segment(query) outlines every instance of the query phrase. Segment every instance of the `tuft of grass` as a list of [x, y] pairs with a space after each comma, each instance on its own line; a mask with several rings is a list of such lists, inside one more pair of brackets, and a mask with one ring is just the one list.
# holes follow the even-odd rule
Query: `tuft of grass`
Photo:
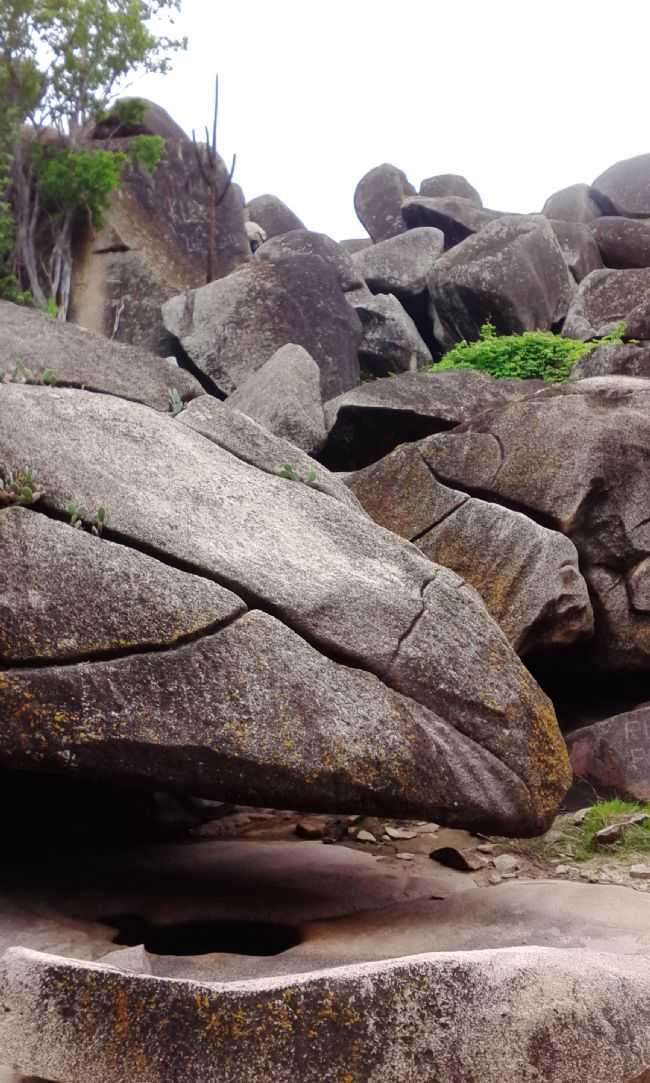
[[574, 854], [576, 860], [587, 860], [597, 854], [611, 853], [617, 855], [639, 853], [650, 853], [650, 818], [642, 823], [629, 825], [619, 841], [606, 847], [594, 847], [595, 834], [603, 828], [620, 822], [637, 813], [646, 813], [650, 817], [650, 804], [643, 804], [618, 798], [596, 802], [588, 811], [583, 822], [580, 826]]

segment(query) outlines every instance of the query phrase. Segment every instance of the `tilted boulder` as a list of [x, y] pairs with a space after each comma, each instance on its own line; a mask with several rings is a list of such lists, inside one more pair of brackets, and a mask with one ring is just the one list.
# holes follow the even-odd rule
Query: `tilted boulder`
[[239, 410], [272, 432], [310, 453], [320, 450], [326, 439], [324, 414], [320, 388], [320, 372], [316, 363], [303, 347], [289, 344], [277, 351], [263, 366], [250, 376], [228, 399], [228, 406]]
[[294, 255], [316, 255], [332, 266], [336, 273], [343, 291], [357, 289], [364, 286], [363, 277], [349, 253], [340, 245], [325, 234], [299, 229], [272, 237], [255, 251], [255, 259], [274, 261]]
[[612, 213], [632, 218], [650, 218], [650, 154], [643, 154], [616, 163], [599, 176], [592, 184], [597, 199], [606, 199], [612, 207]]
[[626, 320], [628, 314], [647, 298], [650, 287], [650, 268], [645, 269], [617, 270], [604, 269], [592, 271], [580, 284], [567, 314], [563, 329], [564, 336], [585, 340], [605, 336], [617, 330], [619, 323]]
[[415, 190], [402, 171], [390, 164], [385, 163], [372, 169], [359, 181], [354, 194], [354, 207], [359, 219], [373, 241], [381, 241], [404, 232], [406, 227], [400, 211], [405, 198], [416, 194]]
[[246, 204], [246, 211], [249, 220], [261, 226], [268, 239], [294, 230], [305, 230], [305, 226], [298, 216], [292, 211], [276, 196], [269, 194], [265, 194], [254, 198]]
[[578, 567], [578, 554], [573, 544], [561, 534], [538, 525], [525, 515], [471, 496], [439, 483], [435, 474], [435, 453], [429, 454], [426, 441], [396, 448], [392, 454], [352, 476], [347, 483], [370, 516], [381, 525], [412, 541], [430, 560], [456, 571], [479, 592], [489, 611], [520, 655], [549, 647], [566, 646], [593, 634], [593, 615], [587, 587]]
[[578, 223], [588, 223], [610, 211], [603, 209], [603, 200], [588, 185], [581, 183], [572, 185], [557, 192], [548, 198], [541, 212], [549, 219]]
[[635, 801], [650, 802], [650, 704], [642, 704], [632, 710], [575, 730], [566, 736], [574, 775], [585, 780], [605, 794], [615, 794]]
[[477, 190], [462, 175], [444, 174], [427, 178], [422, 181], [420, 187], [420, 195], [432, 198], [436, 198], [452, 196], [467, 199], [474, 203], [479, 207], [482, 207], [482, 200]]
[[566, 262], [576, 282], [580, 282], [591, 271], [602, 268], [603, 264], [599, 248], [590, 229], [585, 224], [556, 220], [550, 220], [550, 224], [560, 245]]
[[432, 197], [418, 196], [404, 200], [402, 207], [402, 217], [409, 228], [429, 226], [440, 229], [445, 236], [445, 248], [450, 249], [498, 218], [503, 216], [498, 212], [491, 211], [483, 208], [472, 200], [460, 197]]
[[[228, 592], [225, 603], [248, 608], [171, 650], [147, 650], [131, 642], [71, 664], [56, 644], [47, 656], [30, 646], [32, 666], [5, 667], [0, 674], [0, 760], [4, 766], [61, 771], [164, 789], [172, 788], [254, 804], [320, 809], [376, 810], [473, 825], [482, 830], [530, 834], [547, 828], [568, 783], [568, 765], [552, 707], [515, 655], [472, 588], [333, 496], [250, 465], [178, 421], [136, 404], [80, 391], [8, 385], [0, 389], [0, 462], [16, 470], [29, 462], [40, 490], [39, 512], [61, 517], [72, 495], [80, 505], [111, 509], [106, 537], [188, 575], [201, 576]], [[7, 593], [16, 625], [37, 601], [22, 589]], [[69, 597], [75, 599], [76, 582], [69, 580]]]
[[181, 400], [186, 401], [204, 392], [201, 386], [190, 373], [179, 367], [173, 357], [162, 358], [144, 349], [113, 341], [71, 324], [62, 323], [35, 310], [0, 300], [0, 368], [7, 378], [39, 382], [47, 371], [58, 385], [83, 388], [141, 402], [158, 410], [167, 411], [170, 405], [170, 391], [176, 391]]
[[624, 269], [650, 267], [650, 223], [630, 218], [604, 216], [593, 223], [591, 229], [601, 254], [603, 262], [607, 268]]
[[528, 330], [553, 328], [565, 317], [576, 288], [551, 225], [541, 217], [505, 216], [484, 227], [476, 236], [470, 237], [438, 259], [428, 280], [436, 335], [444, 349], [458, 341], [478, 339], [482, 323], [492, 322], [500, 333], [518, 333]]
[[359, 347], [359, 359], [373, 372], [382, 375], [392, 372], [414, 371], [432, 362], [432, 355], [413, 321], [396, 297], [391, 294], [369, 295], [353, 301], [354, 309], [361, 321], [362, 335]]
[[635, 377], [650, 378], [650, 345], [645, 345], [606, 343], [592, 350], [573, 367], [570, 377], [571, 380], [578, 380], [597, 376], [620, 375]]
[[323, 395], [326, 400], [356, 385], [359, 381], [358, 347], [361, 337], [361, 326], [358, 317], [346, 300], [334, 270], [315, 255], [294, 255], [277, 261], [255, 261], [224, 279], [172, 299], [163, 306], [163, 317], [167, 330], [178, 339], [192, 360], [213, 382], [222, 393], [230, 394], [253, 372], [257, 370], [282, 346], [293, 343], [304, 347], [320, 367]]
[[426, 227], [410, 229], [405, 233], [362, 249], [353, 255], [354, 265], [371, 290], [376, 293], [392, 293], [400, 299], [406, 297], [416, 297], [426, 291], [428, 277], [436, 260], [444, 251], [444, 236], [440, 230]]
[[608, 376], [569, 382], [485, 412], [450, 433], [429, 437], [421, 447], [438, 480], [445, 484], [525, 512], [539, 522], [569, 536], [578, 550], [581, 568], [594, 599], [595, 635], [584, 663], [605, 670], [646, 669], [650, 658], [650, 437], [650, 381], [619, 376]]

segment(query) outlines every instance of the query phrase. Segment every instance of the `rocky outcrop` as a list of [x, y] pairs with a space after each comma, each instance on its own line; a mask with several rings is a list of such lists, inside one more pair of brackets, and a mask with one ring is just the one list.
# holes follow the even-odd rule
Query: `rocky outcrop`
[[321, 258], [313, 255], [294, 255], [275, 261], [257, 261], [223, 279], [170, 300], [163, 307], [163, 317], [167, 330], [178, 339], [189, 357], [223, 394], [229, 394], [285, 344], [292, 343], [304, 347], [320, 367], [323, 396], [327, 399], [355, 386], [359, 380], [358, 346], [361, 336], [361, 323], [341, 290], [337, 275]]
[[170, 391], [176, 391], [180, 400], [187, 401], [202, 393], [201, 385], [185, 370], [180, 368], [173, 357], [161, 358], [143, 349], [108, 340], [104, 336], [62, 323], [32, 309], [0, 301], [0, 368], [7, 378], [39, 383], [45, 373], [58, 385], [83, 388], [140, 402], [164, 412], [170, 408]]
[[254, 198], [246, 204], [246, 212], [249, 220], [258, 224], [264, 231], [268, 239], [295, 230], [304, 230], [305, 226], [298, 216], [292, 211], [276, 196], [269, 194], [265, 194]]
[[354, 195], [354, 206], [359, 219], [371, 238], [375, 242], [384, 240], [404, 232], [406, 228], [401, 213], [402, 203], [407, 196], [416, 195], [415, 190], [402, 171], [390, 164], [384, 163], [365, 174], [356, 187]]
[[442, 346], [447, 348], [462, 339], [473, 340], [478, 338], [482, 324], [490, 320], [500, 333], [517, 333], [527, 330], [553, 328], [565, 317], [575, 289], [559, 244], [551, 226], [540, 217], [505, 216], [483, 227], [478, 234], [465, 240], [437, 260], [430, 276], [429, 285], [436, 337]]
[[[40, 511], [60, 516], [72, 496], [79, 504], [110, 507], [108, 538], [182, 572], [212, 581], [245, 604], [247, 611], [172, 650], [122, 649], [119, 643], [101, 657], [68, 664], [50, 655], [46, 663], [2, 671], [0, 759], [5, 766], [75, 772], [78, 777], [119, 778], [156, 789], [173, 787], [255, 804], [306, 808], [389, 809], [523, 834], [546, 827], [568, 782], [565, 754], [551, 706], [522, 666], [471, 588], [341, 502], [310, 487], [251, 466], [182, 424], [138, 405], [80, 391], [8, 386], [0, 392], [0, 461], [16, 469], [29, 462], [42, 492]], [[9, 596], [18, 624], [30, 599], [20, 593]]]
[[354, 300], [353, 305], [361, 323], [362, 333], [359, 349], [360, 362], [372, 372], [380, 376], [390, 373], [413, 371], [432, 363], [432, 355], [413, 321], [395, 296], [388, 294], [370, 295]]
[[595, 221], [592, 226], [592, 233], [601, 253], [605, 266], [616, 269], [625, 269], [650, 267], [650, 226], [647, 222], [628, 218], [604, 216]]
[[592, 271], [602, 268], [603, 262], [598, 245], [595, 240], [592, 232], [585, 224], [552, 219], [550, 223], [561, 248], [566, 262], [576, 282], [580, 282], [588, 274]]
[[497, 212], [484, 209], [473, 200], [454, 196], [432, 198], [420, 196], [406, 199], [402, 206], [402, 217], [409, 228], [424, 227], [433, 227], [442, 231], [445, 238], [445, 249], [449, 249], [460, 243], [468, 237], [478, 232], [501, 215]]
[[482, 200], [477, 190], [463, 176], [454, 174], [443, 174], [424, 179], [420, 186], [420, 195], [431, 198], [450, 197], [460, 197], [475, 203], [478, 207], [482, 207]]
[[613, 794], [636, 801], [650, 802], [650, 704], [642, 704], [634, 710], [612, 717], [574, 731], [566, 736], [573, 770], [576, 777], [585, 780], [602, 793], [609, 795]]
[[316, 363], [302, 347], [290, 344], [279, 350], [241, 385], [228, 399], [228, 406], [238, 410], [255, 420], [265, 428], [310, 453], [321, 450], [326, 438], [324, 414], [320, 388], [320, 372]]
[[597, 270], [588, 275], [580, 284], [567, 314], [562, 333], [568, 337], [586, 340], [607, 335], [617, 330], [620, 322], [626, 320], [627, 315], [646, 299], [650, 283], [650, 268], [633, 270]]
[[572, 185], [555, 193], [549, 197], [544, 205], [542, 212], [547, 218], [575, 223], [588, 223], [610, 211], [603, 209], [604, 200], [600, 195], [592, 190], [588, 185], [580, 183]]
[[349, 253], [327, 235], [300, 229], [296, 229], [284, 234], [274, 236], [258, 248], [255, 253], [256, 259], [275, 261], [294, 255], [312, 255], [320, 257], [335, 270], [342, 290], [347, 291], [362, 288], [364, 284], [363, 277]]
[[576, 380], [598, 376], [619, 375], [650, 378], [650, 345], [645, 345], [607, 343], [592, 350], [576, 364], [572, 370], [570, 380]]
[[392, 293], [400, 299], [419, 296], [426, 291], [428, 277], [437, 258], [441, 255], [444, 248], [444, 236], [440, 230], [431, 228], [413, 228], [403, 234], [360, 250], [352, 256], [356, 268], [371, 290], [376, 293]]
[[598, 200], [606, 199], [612, 207], [612, 213], [631, 218], [650, 218], [650, 154], [642, 154], [619, 162], [610, 167], [594, 181], [592, 187]]
[[593, 631], [593, 616], [586, 584], [579, 571], [577, 550], [567, 538], [536, 523], [523, 514], [468, 495], [440, 483], [435, 476], [435, 457], [426, 441], [397, 448], [392, 454], [350, 478], [349, 485], [367, 512], [378, 523], [413, 542], [430, 560], [456, 571], [479, 592], [487, 608], [520, 654], [551, 647], [564, 646], [589, 637]]

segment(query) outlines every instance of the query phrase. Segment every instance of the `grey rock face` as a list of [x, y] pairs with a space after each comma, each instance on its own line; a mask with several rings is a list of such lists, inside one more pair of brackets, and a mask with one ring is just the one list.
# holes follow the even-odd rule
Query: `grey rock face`
[[641, 346], [632, 344], [621, 345], [613, 343], [600, 346], [590, 352], [574, 366], [570, 379], [575, 380], [598, 376], [619, 375], [650, 378], [650, 345]]
[[277, 197], [270, 194], [265, 194], [254, 198], [245, 206], [249, 220], [261, 226], [268, 239], [294, 230], [304, 230], [306, 225]]
[[628, 314], [646, 299], [650, 288], [650, 269], [614, 270], [607, 269], [592, 271], [580, 284], [567, 314], [562, 333], [568, 337], [586, 340], [607, 335], [614, 331], [619, 323], [626, 320]]
[[650, 298], [642, 301], [634, 308], [628, 314], [625, 321], [625, 331], [626, 335], [633, 339], [645, 340], [646, 341], [650, 340]]
[[593, 634], [593, 615], [586, 584], [578, 569], [578, 554], [573, 544], [560, 533], [542, 527], [524, 515], [465, 494], [440, 483], [435, 476], [435, 454], [429, 454], [426, 442], [398, 447], [391, 455], [351, 477], [349, 485], [367, 512], [377, 523], [414, 542], [428, 558], [457, 572], [476, 589], [518, 653], [523, 654], [544, 648], [568, 645]]
[[273, 261], [297, 254], [318, 256], [335, 269], [342, 290], [346, 291], [363, 287], [364, 281], [349, 253], [340, 245], [325, 234], [296, 229], [272, 238], [258, 248], [255, 253], [256, 259]]
[[360, 359], [375, 373], [382, 375], [392, 372], [414, 371], [432, 362], [432, 357], [415, 324], [395, 296], [388, 293], [354, 299], [354, 309], [362, 323], [362, 336], [359, 348]]
[[359, 379], [357, 349], [362, 334], [359, 319], [346, 301], [335, 272], [321, 258], [311, 255], [295, 255], [274, 262], [256, 261], [226, 278], [172, 299], [163, 306], [163, 318], [168, 331], [180, 340], [185, 350], [200, 369], [208, 375], [222, 392], [230, 394], [253, 372], [260, 368], [280, 348], [290, 342], [303, 346], [320, 367], [323, 396], [327, 399], [356, 385]]
[[602, 268], [603, 264], [599, 248], [590, 229], [585, 224], [559, 220], [551, 220], [550, 224], [560, 245], [567, 264], [575, 280], [579, 282], [591, 271]]
[[414, 297], [426, 291], [428, 277], [435, 261], [444, 249], [444, 236], [440, 230], [428, 227], [410, 229], [405, 233], [362, 249], [353, 256], [355, 267], [372, 291], [378, 293], [392, 293], [399, 297]]
[[603, 200], [588, 185], [580, 183], [572, 185], [555, 193], [549, 197], [544, 205], [542, 212], [547, 218], [575, 223], [589, 223], [608, 211], [602, 209]]
[[605, 216], [592, 223], [592, 232], [606, 267], [618, 269], [643, 268], [650, 266], [650, 223], [628, 218]]
[[477, 190], [462, 175], [448, 174], [443, 174], [424, 179], [420, 186], [420, 195], [431, 198], [450, 197], [458, 197], [469, 200], [477, 206], [482, 208], [482, 200]]
[[369, 238], [351, 238], [341, 240], [338, 244], [352, 255], [365, 249], [372, 246], [373, 241]]
[[642, 704], [634, 710], [612, 717], [574, 731], [566, 736], [574, 775], [586, 780], [603, 792], [642, 802], [650, 802], [650, 704]]
[[646, 669], [650, 655], [650, 600], [647, 586], [650, 576], [650, 530], [648, 520], [650, 501], [650, 382], [629, 377], [609, 376], [570, 382], [488, 411], [451, 433], [429, 437], [421, 447], [442, 482], [530, 512], [537, 519], [570, 537], [579, 552], [581, 569], [591, 589], [596, 617], [595, 634], [586, 662], [603, 670]]
[[560, 246], [551, 226], [542, 217], [506, 216], [484, 227], [476, 236], [469, 238], [441, 257], [435, 264], [429, 279], [429, 289], [437, 334], [445, 348], [461, 339], [478, 339], [482, 323], [490, 320], [502, 334], [554, 327], [567, 313], [575, 288]]
[[52, 371], [59, 385], [85, 388], [141, 402], [161, 411], [168, 410], [170, 389], [176, 390], [182, 400], [186, 401], [203, 392], [200, 384], [171, 358], [161, 358], [140, 348], [110, 341], [103, 336], [54, 320], [40, 312], [0, 300], [0, 369], [11, 377], [16, 365], [30, 371], [35, 380], [39, 380], [47, 369]]
[[362, 224], [374, 242], [380, 241], [404, 232], [406, 227], [401, 216], [401, 207], [405, 198], [415, 194], [415, 190], [402, 171], [390, 164], [385, 163], [372, 169], [359, 181], [354, 194], [354, 204], [356, 212]]
[[650, 218], [650, 154], [643, 154], [616, 163], [599, 176], [593, 183], [592, 187], [595, 191], [596, 198], [605, 197], [613, 207], [612, 213], [632, 218]]
[[488, 224], [501, 216], [499, 212], [490, 211], [476, 205], [475, 201], [464, 198], [451, 196], [435, 198], [419, 196], [404, 200], [402, 207], [402, 217], [409, 228], [429, 226], [440, 229], [445, 236], [445, 248], [450, 249], [478, 231]]
[[319, 450], [324, 444], [326, 435], [320, 387], [320, 371], [315, 362], [302, 347], [290, 344], [278, 351], [258, 370], [245, 381], [228, 399], [228, 406], [237, 409], [277, 435], [309, 453]]
[[167, 564], [217, 583], [246, 603], [249, 612], [173, 651], [134, 650], [125, 657], [3, 670], [0, 693], [0, 757], [5, 766], [67, 770], [68, 759], [80, 777], [120, 777], [155, 788], [186, 788], [195, 793], [287, 807], [393, 810], [467, 823], [499, 831], [534, 832], [546, 828], [568, 783], [567, 759], [551, 705], [521, 665], [471, 587], [362, 515], [309, 485], [270, 476], [178, 422], [139, 405], [77, 391], [7, 385], [0, 391], [0, 461], [14, 467], [30, 463], [42, 491], [41, 510], [61, 514], [73, 492], [85, 506], [106, 505], [111, 511], [109, 537]]

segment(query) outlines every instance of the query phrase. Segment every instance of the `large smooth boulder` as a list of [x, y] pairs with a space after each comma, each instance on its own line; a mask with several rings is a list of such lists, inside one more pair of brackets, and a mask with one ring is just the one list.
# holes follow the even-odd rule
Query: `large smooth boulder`
[[439, 229], [443, 232], [445, 240], [445, 248], [450, 249], [502, 215], [497, 212], [484, 209], [473, 200], [455, 196], [435, 197], [416, 196], [405, 200], [402, 206], [402, 216], [409, 229], [428, 226]]
[[444, 236], [439, 229], [425, 227], [410, 229], [405, 233], [362, 249], [353, 255], [354, 265], [371, 290], [376, 293], [391, 293], [400, 298], [417, 297], [426, 290], [428, 277], [435, 262], [444, 250]]
[[358, 470], [384, 457], [399, 444], [419, 440], [428, 435], [453, 428], [482, 410], [516, 397], [523, 397], [544, 385], [539, 381], [497, 380], [485, 373], [471, 369], [400, 373], [390, 378], [367, 381], [356, 388], [326, 403], [325, 412], [328, 434], [327, 443], [320, 457], [332, 470], [345, 471]]
[[551, 220], [550, 224], [560, 245], [567, 264], [576, 282], [580, 282], [588, 274], [592, 271], [603, 267], [603, 260], [598, 246], [590, 229], [585, 224], [559, 220]]
[[381, 376], [394, 372], [414, 371], [432, 363], [431, 352], [421, 336], [415, 323], [395, 296], [391, 294], [368, 295], [354, 300], [353, 304], [362, 326], [362, 335], [359, 347], [360, 361], [373, 372]]
[[619, 376], [607, 376], [558, 384], [533, 396], [488, 410], [450, 433], [430, 437], [420, 445], [438, 480], [445, 484], [525, 512], [540, 523], [569, 536], [579, 552], [581, 570], [588, 582], [594, 603], [595, 636], [583, 662], [603, 670], [647, 669], [650, 658], [650, 403], [650, 381]]
[[450, 197], [461, 197], [475, 203], [478, 207], [482, 207], [482, 200], [477, 190], [462, 175], [448, 174], [431, 176], [423, 180], [420, 186], [420, 195], [431, 198]]
[[604, 216], [594, 222], [591, 227], [594, 238], [599, 248], [605, 267], [619, 269], [642, 268], [650, 266], [650, 223], [629, 218]]
[[[104, 215], [104, 227], [98, 231], [89, 222], [77, 232], [72, 279], [70, 320], [117, 341], [141, 346], [163, 356], [169, 353], [169, 341], [160, 316], [160, 306], [169, 298], [205, 283], [207, 271], [207, 188], [196, 165], [196, 152], [191, 140], [156, 106], [153, 126], [162, 133], [168, 128], [162, 158], [152, 175], [140, 165], [128, 165]], [[228, 188], [215, 220], [213, 278], [223, 277], [250, 259], [243, 208], [234, 188]], [[129, 152], [132, 136], [92, 141], [91, 148]], [[219, 184], [225, 188], [228, 177], [227, 165], [218, 157]]]
[[353, 261], [351, 255], [335, 241], [325, 234], [301, 229], [297, 229], [286, 233], [272, 237], [258, 248], [255, 253], [255, 259], [268, 260], [272, 262], [294, 255], [316, 255], [332, 266], [336, 273], [343, 291], [358, 289], [364, 285], [363, 277]]
[[457, 572], [479, 592], [489, 610], [519, 654], [571, 644], [592, 635], [593, 617], [587, 586], [578, 568], [578, 554], [573, 544], [559, 532], [542, 527], [523, 514], [473, 497], [440, 483], [435, 476], [435, 455], [428, 454], [426, 442], [400, 446], [392, 454], [350, 478], [348, 484], [368, 514], [379, 524], [414, 542], [419, 549], [433, 561]]
[[548, 198], [541, 212], [549, 219], [578, 223], [588, 223], [604, 214], [609, 213], [608, 209], [603, 209], [603, 200], [587, 184], [579, 183], [560, 190]]
[[335, 271], [316, 255], [294, 255], [274, 262], [256, 261], [226, 278], [172, 299], [163, 306], [163, 317], [167, 330], [178, 339], [191, 359], [214, 383], [222, 393], [230, 394], [253, 372], [260, 368], [282, 346], [293, 343], [304, 347], [320, 367], [323, 395], [326, 400], [354, 386], [359, 382], [358, 346], [362, 335], [359, 319], [345, 298]]
[[650, 345], [607, 343], [592, 350], [573, 367], [570, 379], [575, 380], [599, 376], [616, 375], [650, 378]]
[[295, 230], [305, 230], [305, 226], [298, 216], [281, 200], [277, 196], [270, 194], [263, 194], [249, 201], [246, 205], [247, 220], [257, 223], [264, 231], [268, 239]]
[[575, 730], [566, 736], [572, 766], [575, 776], [588, 782], [599, 791], [637, 801], [650, 802], [650, 704], [643, 704], [632, 710]]
[[174, 358], [161, 358], [143, 349], [116, 342], [73, 325], [60, 322], [35, 310], [0, 300], [0, 369], [10, 379], [18, 365], [18, 378], [38, 381], [48, 369], [52, 373], [58, 385], [83, 388], [140, 402], [162, 411], [169, 410], [169, 390], [175, 390], [183, 402], [202, 394], [202, 387], [191, 374], [178, 366]]
[[326, 437], [324, 414], [320, 386], [320, 372], [315, 360], [300, 346], [290, 344], [281, 348], [259, 369], [248, 378], [228, 399], [228, 406], [238, 410], [255, 420], [270, 431], [310, 453], [318, 450], [323, 446]]
[[404, 232], [406, 227], [401, 215], [401, 207], [405, 198], [416, 194], [414, 189], [403, 172], [389, 163], [385, 163], [372, 169], [359, 181], [354, 194], [354, 207], [359, 219], [373, 241], [380, 241]]
[[593, 182], [592, 187], [597, 199], [606, 198], [613, 208], [612, 213], [632, 218], [650, 218], [650, 154], [645, 153], [616, 163], [610, 167]]
[[[117, 99], [97, 122], [93, 122], [87, 133], [88, 138], [94, 140], [103, 140], [141, 135], [158, 136], [165, 139], [181, 140], [187, 138], [186, 133], [161, 106], [142, 98], [135, 99], [126, 97]], [[123, 120], [122, 107], [136, 101], [144, 105], [142, 120]]]
[[650, 268], [645, 269], [617, 270], [604, 269], [593, 271], [582, 280], [570, 306], [563, 328], [564, 335], [586, 341], [592, 338], [603, 337], [615, 331], [621, 321], [647, 298], [650, 287]]
[[477, 235], [462, 242], [436, 261], [429, 279], [429, 288], [436, 332], [442, 346], [447, 348], [457, 341], [478, 339], [481, 325], [487, 321], [492, 322], [500, 333], [518, 333], [528, 330], [553, 328], [565, 317], [575, 289], [559, 243], [551, 226], [542, 217], [505, 216], [485, 226]]
[[[163, 789], [174, 788], [254, 805], [387, 812], [466, 824], [494, 832], [534, 833], [546, 829], [569, 782], [568, 763], [552, 706], [523, 667], [473, 589], [346, 504], [304, 482], [278, 477], [238, 458], [199, 433], [144, 406], [81, 391], [7, 385], [0, 390], [0, 461], [15, 470], [29, 462], [40, 490], [39, 512], [60, 517], [72, 497], [85, 506], [111, 509], [107, 537], [181, 572], [208, 579], [246, 605], [246, 612], [198, 633], [175, 650], [121, 649], [65, 665], [58, 649], [31, 665], [5, 668], [0, 675], [0, 761], [6, 767], [48, 770]], [[25, 590], [3, 594], [17, 625], [32, 602]], [[74, 600], [77, 586], [71, 578], [67, 589]]]

